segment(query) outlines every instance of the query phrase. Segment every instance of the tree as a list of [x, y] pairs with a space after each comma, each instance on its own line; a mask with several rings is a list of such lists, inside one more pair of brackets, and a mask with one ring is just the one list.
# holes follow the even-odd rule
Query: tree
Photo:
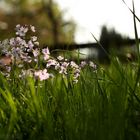
[[102, 48], [100, 48], [100, 52], [99, 55], [100, 61], [110, 62], [108, 54], [111, 52], [115, 53], [115, 54], [121, 51], [121, 49], [122, 45], [126, 43], [128, 41], [128, 37], [124, 37], [120, 34], [118, 33], [113, 29], [108, 30], [108, 28], [104, 25], [101, 30], [100, 40], [100, 44], [104, 47]]
[[8, 28], [5, 30], [1, 30], [0, 28], [0, 34], [4, 35], [0, 37], [2, 39], [5, 37], [11, 36], [12, 35], [8, 33], [11, 32], [13, 32], [13, 28], [14, 28], [16, 24], [32, 24], [37, 27], [38, 31], [37, 34], [39, 37], [41, 44], [54, 44], [61, 43], [74, 42], [74, 35], [76, 26], [73, 20], [65, 21], [63, 18], [63, 14], [64, 14], [60, 9], [57, 3], [52, 0], [31, 0], [33, 1], [27, 0], [6, 0], [4, 1], [9, 9], [10, 9], [9, 12], [1, 11], [0, 12], [0, 20], [8, 24]]
[[128, 37], [124, 37], [120, 34], [118, 33], [113, 29], [108, 30], [106, 26], [104, 25], [101, 30], [100, 41], [100, 42], [106, 51], [107, 51], [108, 53], [111, 48], [118, 49], [120, 49], [121, 45], [127, 40], [128, 40]]

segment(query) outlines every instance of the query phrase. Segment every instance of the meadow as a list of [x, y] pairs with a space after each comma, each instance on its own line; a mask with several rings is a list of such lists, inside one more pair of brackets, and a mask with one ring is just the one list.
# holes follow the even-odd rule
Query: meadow
[[119, 58], [115, 56], [109, 56], [111, 61], [108, 66], [104, 66], [92, 61], [82, 61], [78, 60], [77, 63], [61, 56], [52, 57], [49, 48], [39, 48], [39, 43], [36, 36], [34, 36], [35, 31], [35, 27], [31, 25], [16, 25], [16, 36], [0, 42], [1, 53], [11, 58], [11, 64], [1, 66], [0, 79], [0, 139], [5, 140], [20, 140], [24, 139], [29, 140], [103, 140], [140, 140], [140, 61], [139, 44], [135, 21], [136, 16], [133, 10], [136, 40], [136, 43], [138, 50], [136, 62], [131, 62], [125, 63], [120, 62]]

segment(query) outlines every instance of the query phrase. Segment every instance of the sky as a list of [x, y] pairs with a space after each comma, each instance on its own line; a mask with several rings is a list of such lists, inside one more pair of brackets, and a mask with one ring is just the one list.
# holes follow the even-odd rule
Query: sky
[[[76, 22], [77, 26], [77, 28], [75, 38], [77, 43], [82, 43], [95, 42], [94, 38], [92, 37], [92, 33], [98, 39], [99, 39], [101, 28], [103, 25], [107, 25], [107, 27], [112, 28], [116, 29], [115, 30], [123, 35], [128, 36], [131, 38], [135, 38], [134, 31], [133, 16], [126, 6], [122, 1], [123, 0], [55, 0], [58, 4], [59, 5], [61, 10], [64, 11], [64, 18], [67, 19], [72, 19]], [[136, 14], [140, 19], [140, 0], [134, 0], [135, 6], [135, 10]], [[132, 0], [125, 0], [125, 1], [130, 8], [132, 8]], [[140, 35], [140, 24], [138, 21], [137, 23], [137, 28]]]

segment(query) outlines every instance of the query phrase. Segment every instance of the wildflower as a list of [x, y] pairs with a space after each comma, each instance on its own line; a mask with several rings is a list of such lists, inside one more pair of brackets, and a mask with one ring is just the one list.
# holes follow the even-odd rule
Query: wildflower
[[73, 75], [73, 82], [76, 83], [78, 82], [78, 79], [80, 75], [80, 69], [78, 68], [74, 70]]
[[91, 60], [89, 63], [89, 66], [93, 68], [95, 71], [97, 68], [96, 64], [94, 64]]
[[39, 42], [37, 40], [36, 42], [35, 40], [34, 45], [39, 46]]
[[10, 40], [6, 39], [2, 41], [0, 45], [0, 48], [3, 50], [1, 50], [3, 54], [6, 54], [7, 53], [9, 48], [10, 48], [9, 41]]
[[60, 68], [60, 63], [57, 63], [55, 66], [55, 70], [61, 69]]
[[15, 40], [16, 46], [23, 46], [27, 47], [26, 41], [24, 40], [20, 37], [16, 37]]
[[15, 38], [11, 38], [9, 42], [10, 45], [12, 46], [16, 46], [16, 43]]
[[50, 53], [48, 47], [43, 49], [42, 48], [42, 52], [44, 56], [44, 60], [48, 60], [50, 56]]
[[88, 64], [84, 61], [81, 61], [80, 66], [82, 68], [86, 66]]
[[33, 54], [35, 58], [36, 57], [39, 55], [39, 50], [37, 48], [33, 50]]
[[30, 39], [28, 43], [28, 49], [29, 47], [28, 51], [31, 51], [33, 49], [34, 45], [32, 41]]
[[61, 61], [62, 60], [65, 58], [61, 56], [58, 56], [57, 59]]
[[79, 80], [75, 79], [73, 81], [75, 84], [79, 82], [77, 81]]
[[10, 66], [6, 66], [6, 70], [8, 73], [11, 72], [11, 67]]
[[47, 79], [51, 76], [49, 75], [51, 74], [47, 73], [47, 69], [43, 69], [45, 70], [41, 70], [37, 71], [34, 73], [35, 77], [39, 78], [40, 81], [42, 81]]
[[26, 26], [22, 26], [18, 24], [16, 27], [16, 35], [21, 36], [19, 37], [24, 37], [28, 31], [28, 27]]
[[42, 48], [42, 53], [45, 54], [51, 55], [50, 54], [48, 47], [43, 49]]
[[60, 66], [60, 70], [59, 73], [62, 74], [67, 74], [67, 70], [64, 66]]
[[19, 78], [23, 78], [27, 76], [31, 76], [32, 78], [33, 74], [33, 70], [32, 69], [24, 70], [22, 68], [21, 73], [19, 76]]
[[74, 68], [78, 68], [79, 66], [73, 61], [71, 61], [70, 64], [71, 67]]
[[32, 36], [31, 39], [33, 42], [37, 41], [37, 37], [36, 36]]
[[32, 25], [30, 25], [30, 28], [32, 32], [36, 32], [35, 27]]
[[54, 66], [57, 64], [57, 61], [53, 59], [49, 59], [47, 62], [47, 66], [46, 64], [47, 67]]
[[29, 56], [28, 56], [22, 60], [24, 60], [24, 62], [31, 63], [32, 62], [32, 58]]
[[13, 47], [11, 50], [11, 54], [14, 58], [18, 59], [20, 54], [21, 54], [21, 49], [18, 47]]
[[65, 68], [67, 68], [69, 65], [69, 63], [67, 62], [63, 62], [61, 65]]

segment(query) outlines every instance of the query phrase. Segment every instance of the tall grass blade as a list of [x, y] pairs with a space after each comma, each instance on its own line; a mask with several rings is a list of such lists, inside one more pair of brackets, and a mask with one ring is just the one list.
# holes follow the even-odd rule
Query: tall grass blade
[[123, 2], [127, 7], [137, 20], [140, 22], [140, 20], [130, 7], [128, 6], [124, 0], [122, 0]]

